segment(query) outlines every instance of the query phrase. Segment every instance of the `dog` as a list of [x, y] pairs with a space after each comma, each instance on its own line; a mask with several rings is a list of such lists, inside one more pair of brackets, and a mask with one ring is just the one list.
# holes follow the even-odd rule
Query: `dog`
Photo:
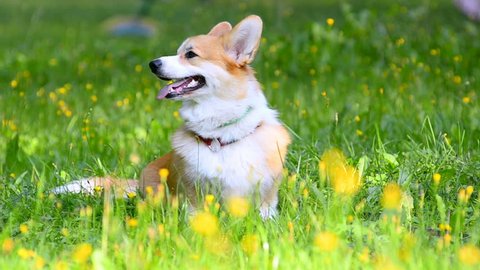
[[216, 25], [206, 34], [187, 38], [179, 47], [176, 55], [159, 57], [149, 63], [150, 69], [159, 79], [174, 82], [165, 86], [159, 91], [157, 99], [162, 100], [166, 99], [183, 102], [179, 113], [185, 124], [174, 133], [172, 140], [173, 151], [148, 164], [142, 172], [140, 181], [121, 181], [111, 178], [92, 178], [76, 181], [55, 189], [58, 193], [86, 190], [92, 191], [96, 186], [128, 186], [126, 190], [132, 191], [138, 189], [144, 194], [147, 189], [156, 191], [161, 182], [159, 173], [160, 169], [168, 169], [167, 185], [172, 192], [182, 191], [194, 210], [200, 201], [198, 190], [203, 191], [213, 186], [223, 201], [233, 197], [248, 198], [258, 193], [260, 216], [265, 219], [275, 217], [278, 200], [278, 189], [281, 181], [285, 157], [291, 140], [288, 132], [282, 123], [278, 120], [276, 111], [270, 108], [250, 65], [254, 59], [260, 43], [263, 25], [261, 18], [255, 15], [249, 15], [233, 27], [227, 22], [221, 22]]

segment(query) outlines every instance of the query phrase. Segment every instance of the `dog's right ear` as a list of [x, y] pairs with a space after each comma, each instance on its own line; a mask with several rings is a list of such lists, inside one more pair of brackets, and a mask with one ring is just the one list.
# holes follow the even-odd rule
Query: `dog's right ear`
[[232, 27], [230, 23], [225, 21], [223, 22], [221, 22], [214, 26], [207, 35], [220, 37], [221, 36], [231, 31], [232, 29]]
[[237, 24], [229, 33], [225, 35], [224, 44], [227, 54], [235, 60], [235, 62], [242, 66], [248, 64], [250, 64], [253, 60], [257, 51], [260, 42], [263, 24], [261, 18], [255, 15], [250, 15]]

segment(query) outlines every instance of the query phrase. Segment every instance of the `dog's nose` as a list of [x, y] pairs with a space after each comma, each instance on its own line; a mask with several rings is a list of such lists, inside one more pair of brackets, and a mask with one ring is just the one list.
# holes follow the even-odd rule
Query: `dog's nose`
[[161, 60], [157, 59], [152, 61], [149, 64], [149, 66], [152, 72], [155, 73], [159, 70], [162, 65], [162, 64]]

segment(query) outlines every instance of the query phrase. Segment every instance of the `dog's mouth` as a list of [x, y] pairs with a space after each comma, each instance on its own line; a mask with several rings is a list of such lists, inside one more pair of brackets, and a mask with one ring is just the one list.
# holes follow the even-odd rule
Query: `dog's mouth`
[[166, 98], [168, 99], [182, 96], [190, 93], [196, 90], [201, 88], [206, 85], [206, 81], [204, 77], [200, 75], [196, 75], [194, 76], [178, 79], [160, 78], [166, 80], [174, 80], [174, 82], [165, 86], [159, 92], [156, 99], [161, 99]]

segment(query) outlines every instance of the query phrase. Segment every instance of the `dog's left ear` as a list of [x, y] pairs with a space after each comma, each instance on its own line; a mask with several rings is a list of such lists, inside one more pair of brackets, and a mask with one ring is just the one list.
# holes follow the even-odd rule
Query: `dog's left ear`
[[223, 22], [221, 22], [214, 26], [207, 35], [220, 37], [221, 36], [227, 33], [232, 30], [232, 27], [230, 23], [225, 21]]
[[229, 56], [233, 58], [238, 64], [242, 65], [250, 64], [253, 60], [257, 51], [260, 42], [263, 24], [261, 18], [255, 15], [250, 15], [244, 19], [235, 26], [232, 31], [225, 35], [225, 41], [224, 45]]

